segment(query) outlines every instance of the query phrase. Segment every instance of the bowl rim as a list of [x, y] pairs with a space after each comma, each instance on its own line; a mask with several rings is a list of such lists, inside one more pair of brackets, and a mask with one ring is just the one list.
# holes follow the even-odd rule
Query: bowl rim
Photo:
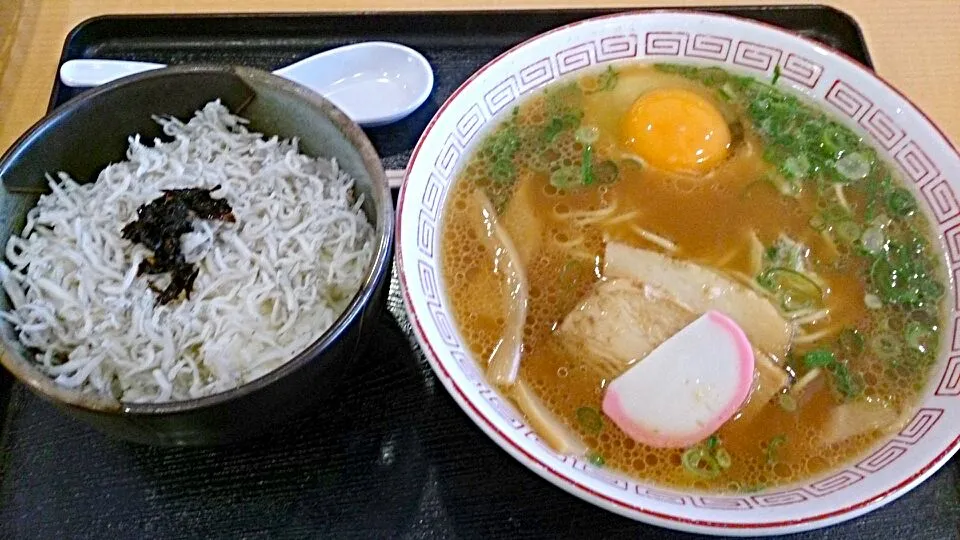
[[[394, 242], [395, 214], [390, 190], [380, 158], [369, 139], [360, 127], [334, 104], [310, 88], [261, 69], [235, 65], [197, 64], [169, 66], [124, 77], [89, 90], [67, 101], [37, 121], [0, 156], [0, 164], [35, 143], [34, 137], [63, 116], [82, 106], [88, 99], [110, 93], [117, 89], [155, 78], [173, 78], [190, 73], [210, 73], [236, 76], [246, 85], [250, 80], [278, 89], [303, 101], [316, 113], [328, 118], [357, 152], [371, 180], [371, 188], [382, 204], [373, 203], [379, 223], [375, 224], [376, 247], [360, 287], [349, 304], [326, 331], [282, 365], [259, 377], [228, 390], [207, 396], [176, 401], [135, 403], [122, 401], [106, 396], [62, 387], [35, 367], [29, 360], [0, 347], [0, 362], [16, 379], [48, 401], [91, 412], [144, 417], [183, 413], [213, 407], [258, 391], [297, 371], [306, 364], [314, 360], [343, 334], [354, 320], [360, 317], [388, 272]], [[242, 111], [230, 111], [241, 116]]]
[[[757, 27], [803, 43], [832, 56], [848, 69], [857, 71], [879, 82], [886, 91], [903, 100], [933, 129], [926, 131], [939, 137], [959, 160], [960, 148], [946, 134], [919, 106], [885, 78], [843, 52], [813, 39], [769, 23], [729, 14], [702, 10], [642, 9], [602, 15], [570, 23], [545, 31], [510, 48], [479, 68], [455, 90], [439, 108], [424, 130], [412, 152], [397, 202], [396, 253], [398, 278], [406, 311], [417, 338], [432, 368], [437, 371], [443, 385], [462, 409], [495, 443], [526, 467], [566, 492], [600, 507], [636, 520], [643, 516], [643, 521], [678, 530], [715, 535], [731, 535], [743, 536], [793, 533], [820, 528], [858, 517], [905, 494], [942, 467], [960, 448], [960, 431], [936, 456], [895, 485], [866, 499], [800, 519], [739, 523], [687, 518], [625, 503], [598, 491], [560, 472], [520, 446], [493, 421], [480, 411], [449, 374], [446, 368], [447, 360], [441, 360], [423, 329], [413, 303], [403, 260], [405, 251], [401, 233], [407, 190], [414, 163], [428, 136], [446, 109], [479, 76], [507, 56], [547, 36], [582, 25], [610, 19], [647, 17], [666, 15], [688, 18], [704, 18], [730, 21], [742, 25]], [[957, 313], [956, 308], [950, 308], [945, 314]], [[942, 244], [938, 249], [938, 256], [945, 250]]]

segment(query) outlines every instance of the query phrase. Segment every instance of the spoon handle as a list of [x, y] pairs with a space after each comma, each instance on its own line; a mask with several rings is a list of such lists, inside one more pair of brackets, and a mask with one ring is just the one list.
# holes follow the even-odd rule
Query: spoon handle
[[122, 77], [164, 67], [162, 64], [132, 61], [96, 59], [79, 59], [66, 61], [60, 68], [60, 78], [63, 83], [72, 87], [91, 87], [101, 85]]

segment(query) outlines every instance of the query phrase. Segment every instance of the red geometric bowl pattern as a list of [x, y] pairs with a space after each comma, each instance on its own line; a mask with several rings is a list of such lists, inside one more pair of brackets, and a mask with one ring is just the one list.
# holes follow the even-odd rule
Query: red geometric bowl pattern
[[[960, 207], [955, 191], [957, 163], [940, 166], [927, 145], [944, 144], [919, 113], [903, 121], [898, 100], [870, 98], [877, 95], [876, 80], [864, 86], [864, 75], [848, 76], [855, 68], [811, 43], [781, 32], [724, 17], [697, 15], [703, 19], [723, 19], [706, 24], [677, 14], [663, 13], [664, 27], [649, 24], [652, 15], [634, 15], [620, 21], [614, 16], [601, 30], [577, 32], [576, 25], [566, 29], [571, 38], [561, 45], [541, 47], [545, 54], [508, 54], [494, 62], [505, 68], [485, 68], [463, 86], [435, 117], [414, 153], [400, 201], [399, 265], [407, 306], [429, 360], [459, 403], [498, 443], [543, 476], [571, 492], [631, 517], [702, 532], [747, 528], [753, 533], [803, 530], [856, 515], [903, 492], [942, 463], [956, 448], [958, 405], [941, 401], [960, 395], [960, 336], [955, 319], [951, 333], [952, 354], [939, 364], [925, 403], [898, 434], [882, 442], [871, 454], [824, 478], [768, 492], [739, 496], [704, 496], [648, 486], [593, 466], [581, 459], [555, 454], [499, 395], [489, 388], [469, 352], [463, 346], [445, 304], [437, 258], [442, 204], [464, 156], [497, 116], [531, 92], [563, 76], [609, 62], [635, 59], [713, 65], [762, 78], [771, 78], [778, 65], [781, 79], [811, 98], [822, 101], [841, 120], [870, 138], [916, 189], [945, 240], [951, 273], [960, 272]], [[831, 512], [812, 505], [789, 519], [770, 519], [783, 514], [765, 514], [741, 522], [727, 514], [769, 508], [804, 507], [814, 500], [834, 496], [910, 460], [912, 449], [943, 421], [949, 408], [952, 422], [937, 435], [947, 443], [923, 450], [924, 456], [890, 481], [878, 481], [866, 494], [858, 492], [833, 504]], [[480, 89], [471, 89], [472, 81], [481, 75], [486, 78]], [[681, 509], [691, 507], [710, 511], [700, 516]], [[477, 391], [483, 402], [470, 398], [470, 391]], [[960, 298], [955, 294], [955, 313], [960, 307]], [[459, 105], [469, 95], [478, 99]]]

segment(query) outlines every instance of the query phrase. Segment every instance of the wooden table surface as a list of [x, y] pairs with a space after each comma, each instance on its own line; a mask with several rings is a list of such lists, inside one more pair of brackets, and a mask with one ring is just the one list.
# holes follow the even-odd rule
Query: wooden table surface
[[[334, 11], [525, 8], [533, 7], [602, 7], [589, 0], [423, 0], [413, 3], [400, 0], [355, 0], [348, 2], [329, 0], [154, 0], [134, 3], [127, 0], [0, 0], [0, 151], [5, 149], [45, 112], [62, 45], [68, 32], [83, 20], [102, 14], [139, 13]], [[909, 96], [934, 119], [956, 144], [960, 141], [960, 0], [839, 0], [828, 3], [853, 15], [861, 25], [878, 72]], [[605, 0], [603, 7], [655, 7], [760, 3], [747, 0]], [[765, 4], [812, 3], [801, 0], [760, 0]]]

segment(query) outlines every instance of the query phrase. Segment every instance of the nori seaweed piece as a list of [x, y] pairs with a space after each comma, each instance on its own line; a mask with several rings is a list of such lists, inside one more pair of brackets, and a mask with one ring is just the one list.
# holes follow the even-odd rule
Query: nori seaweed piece
[[191, 264], [186, 263], [180, 245], [180, 236], [194, 230], [192, 218], [236, 222], [229, 203], [223, 199], [215, 199], [210, 196], [211, 192], [219, 189], [219, 185], [211, 189], [196, 188], [165, 190], [162, 196], [138, 208], [136, 220], [124, 226], [122, 230], [123, 238], [143, 245], [154, 252], [153, 258], [142, 261], [138, 269], [138, 275], [148, 274], [152, 275], [171, 272], [171, 283], [162, 291], [157, 291], [159, 303], [166, 304], [175, 299], [183, 292], [189, 297], [199, 271]]

